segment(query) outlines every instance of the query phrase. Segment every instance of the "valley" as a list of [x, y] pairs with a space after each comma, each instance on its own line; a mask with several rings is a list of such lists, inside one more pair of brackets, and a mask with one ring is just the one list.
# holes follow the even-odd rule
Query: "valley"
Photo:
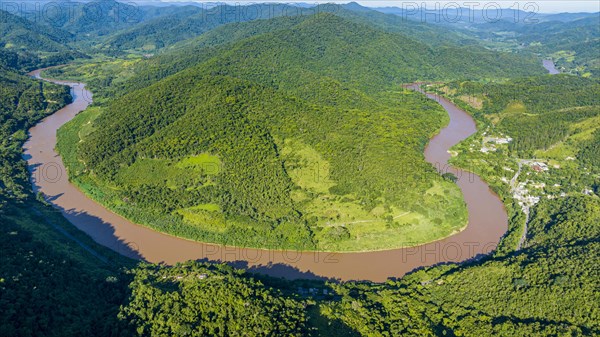
[[539, 3], [541, 10], [518, 2], [491, 21], [492, 8], [405, 7], [368, 7], [375, 3], [319, 4], [243, 4], [91, 1], [87, 2], [20, 4], [0, 7], [0, 336], [478, 336], [599, 336], [600, 190], [599, 11], [580, 3]]
[[[85, 195], [62, 173], [67, 171], [55, 150], [56, 140], [54, 135], [58, 129], [73, 119], [92, 102], [92, 95], [83, 84], [51, 80], [56, 83], [68, 84], [72, 89], [73, 103], [45, 119], [29, 131], [30, 138], [24, 145], [25, 155], [32, 170], [34, 190], [43, 193], [46, 199], [61, 211], [68, 220], [99, 243], [119, 253], [132, 258], [139, 258], [149, 262], [173, 264], [190, 260], [206, 259], [217, 262], [228, 262], [271, 275], [292, 278], [305, 277], [348, 280], [355, 279], [382, 281], [390, 277], [398, 277], [416, 268], [443, 262], [458, 262], [492, 251], [506, 230], [507, 220], [500, 200], [491, 192], [480, 178], [467, 172], [447, 169], [448, 149], [476, 131], [474, 122], [468, 115], [443, 98], [429, 94], [428, 98], [439, 102], [450, 115], [450, 124], [430, 140], [425, 152], [426, 160], [445, 173], [451, 172], [458, 177], [457, 182], [462, 190], [469, 209], [469, 223], [457, 233], [452, 233], [449, 237], [431, 244], [420, 245], [406, 240], [402, 249], [365, 253], [304, 252], [260, 250], [195, 242], [159, 233], [143, 227], [117, 215]], [[390, 268], [371, 269], [373, 261], [382, 262]], [[42, 70], [37, 70], [30, 74], [38, 78]], [[495, 221], [489, 221], [490, 214], [494, 214]], [[405, 212], [396, 218], [401, 218], [409, 214]]]

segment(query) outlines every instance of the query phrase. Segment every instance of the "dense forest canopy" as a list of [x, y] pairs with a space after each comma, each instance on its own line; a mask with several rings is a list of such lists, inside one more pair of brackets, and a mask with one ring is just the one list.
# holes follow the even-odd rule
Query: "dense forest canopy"
[[[456, 76], [464, 70], [460, 61], [450, 70], [431, 67], [438, 57], [451, 58], [453, 54], [444, 54], [398, 34], [386, 32], [329, 13], [305, 18], [281, 18], [279, 29], [260, 21], [235, 25], [235, 29], [262, 30], [263, 34], [241, 34], [239, 41], [207, 43], [208, 53], [198, 57], [185, 46], [173, 51], [177, 58], [159, 57], [167, 63], [153, 60], [136, 65], [139, 73], [120, 85], [129, 93], [110, 104], [94, 123], [94, 130], [84, 139], [78, 139], [74, 129], [59, 146], [69, 152], [69, 140], [79, 148], [79, 157], [68, 161], [74, 165], [70, 171], [90, 174], [118, 188], [103, 189], [104, 202], [123, 214], [158, 229], [195, 239], [249, 245], [354, 250], [375, 247], [380, 233], [395, 232], [404, 223], [387, 220], [409, 211], [432, 233], [443, 236], [461, 227], [465, 220], [463, 206], [455, 200], [456, 190], [448, 181], [439, 181], [448, 199], [427, 193], [437, 174], [422, 158], [422, 151], [428, 137], [444, 123], [444, 112], [434, 104], [399, 88], [400, 83], [417, 79], [418, 67], [432, 69], [432, 76]], [[158, 170], [165, 173], [164, 180], [131, 176], [141, 170]], [[377, 222], [386, 227], [373, 232], [362, 232], [352, 223]], [[222, 169], [215, 174], [201, 171], [202, 160], [215, 160]], [[199, 161], [193, 176], [183, 177], [182, 167], [192, 160]], [[395, 82], [404, 105], [399, 106], [387, 90], [394, 88]], [[319, 199], [335, 204], [340, 211], [323, 213], [323, 203]], [[364, 248], [348, 244], [358, 235], [363, 236]], [[473, 59], [485, 60], [486, 52], [473, 51]], [[316, 167], [326, 179], [312, 182]], [[144, 86], [135, 80], [150, 74]], [[96, 180], [82, 176], [86, 186]], [[408, 176], [394, 173], [399, 166]], [[488, 63], [499, 59], [490, 53]], [[419, 177], [408, 172], [424, 172]], [[429, 114], [414, 114], [420, 110]]]
[[[421, 157], [427, 138], [446, 122], [443, 111], [432, 102], [423, 102], [419, 96], [401, 90], [400, 84], [417, 80], [480, 76], [517, 76], [542, 72], [537, 60], [510, 53], [493, 53], [478, 47], [445, 46], [437, 48], [365, 21], [364, 15], [352, 17], [343, 7], [339, 13], [284, 17], [223, 25], [197, 38], [172, 47], [156, 57], [136, 63], [129, 79], [113, 84], [108, 77], [109, 88], [101, 90], [100, 96], [119, 95], [94, 122], [94, 131], [84, 138], [76, 136], [76, 125], [66, 131], [58, 148], [79, 154], [69, 160], [81, 186], [96, 185], [104, 203], [121, 214], [158, 229], [197, 240], [264, 247], [289, 247], [308, 249], [366, 250], [393, 246], [390, 234], [404, 232], [398, 228], [414, 225], [428, 238], [445, 236], [462, 227], [467, 218], [456, 187], [444, 180], [435, 185], [436, 173]], [[216, 162], [223, 169], [212, 174], [201, 170], [204, 160]], [[199, 161], [192, 176], [183, 177], [185, 164], [193, 160]], [[142, 178], [152, 172], [163, 172], [165, 179]], [[393, 221], [394, 217], [409, 212], [411, 221]], [[505, 62], [521, 64], [506, 73]], [[351, 243], [359, 235], [364, 243], [359, 248]], [[376, 230], [365, 229], [359, 223], [372, 222]], [[439, 188], [447, 194], [425, 193]], [[133, 173], [147, 172], [135, 178]]]
[[72, 39], [72, 34], [52, 26], [39, 24], [36, 22], [32, 22], [6, 11], [0, 9], [0, 65], [11, 68], [14, 70], [32, 70], [38, 67], [49, 66], [66, 63], [80, 57], [85, 57], [85, 54], [73, 49], [67, 45]]

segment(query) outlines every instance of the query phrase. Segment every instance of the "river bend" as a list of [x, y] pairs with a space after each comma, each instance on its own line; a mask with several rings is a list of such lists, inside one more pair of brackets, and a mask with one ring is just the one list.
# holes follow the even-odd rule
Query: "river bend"
[[[472, 118], [445, 98], [427, 94], [430, 99], [434, 99], [445, 108], [450, 117], [450, 124], [431, 139], [425, 151], [426, 160], [444, 171], [449, 170], [459, 178], [457, 183], [463, 193], [469, 212], [468, 224], [466, 229], [447, 238], [419, 246], [384, 251], [351, 253], [303, 252], [238, 248], [192, 241], [164, 234], [134, 223], [112, 212], [89, 198], [69, 182], [62, 159], [55, 151], [57, 130], [86, 108], [92, 101], [92, 95], [82, 83], [48, 80], [52, 82], [71, 86], [73, 102], [40, 122], [29, 130], [29, 140], [23, 145], [24, 157], [28, 163], [34, 191], [41, 191], [50, 203], [74, 225], [99, 243], [123, 255], [156, 263], [172, 264], [193, 259], [227, 263], [256, 272], [293, 279], [302, 278], [322, 278], [344, 280], [368, 280], [380, 282], [390, 277], [399, 277], [416, 268], [444, 262], [459, 262], [493, 250], [507, 229], [507, 215], [501, 201], [477, 175], [448, 167], [449, 148], [476, 132], [476, 126]], [[41, 70], [36, 70], [29, 75], [39, 78]]]

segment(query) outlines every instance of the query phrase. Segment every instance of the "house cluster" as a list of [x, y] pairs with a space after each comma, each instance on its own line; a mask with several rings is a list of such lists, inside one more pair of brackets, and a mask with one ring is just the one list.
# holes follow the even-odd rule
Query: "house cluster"
[[529, 162], [529, 164], [533, 171], [538, 172], [548, 171], [548, 166], [546, 163], [535, 161], [531, 161], [533, 162]]
[[299, 294], [303, 296], [323, 296], [332, 295], [333, 293], [328, 290], [329, 289], [321, 288], [310, 288], [298, 287], [297, 292]]
[[534, 206], [536, 204], [540, 201], [540, 197], [529, 194], [529, 190], [526, 188], [528, 181], [518, 183], [513, 190], [513, 197], [518, 203], [522, 210], [527, 213], [530, 207]]
[[[172, 277], [174, 281], [180, 281], [185, 278], [184, 277], [183, 275], [176, 275]], [[207, 274], [203, 273], [201, 274], [196, 275], [196, 276], [198, 279], [203, 280], [207, 278], [208, 276]], [[162, 279], [167, 279], [167, 276], [163, 276]]]
[[483, 153], [494, 152], [498, 149], [498, 145], [502, 145], [509, 144], [513, 139], [509, 137], [492, 137], [486, 136], [487, 132], [484, 135], [482, 142], [482, 146], [480, 150]]

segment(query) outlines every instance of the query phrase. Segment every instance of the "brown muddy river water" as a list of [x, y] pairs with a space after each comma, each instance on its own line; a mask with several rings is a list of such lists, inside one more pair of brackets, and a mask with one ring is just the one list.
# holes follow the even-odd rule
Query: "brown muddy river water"
[[[380, 282], [390, 277], [399, 277], [416, 268], [444, 262], [458, 262], [492, 251], [507, 228], [507, 215], [501, 201], [478, 176], [450, 168], [444, 168], [459, 177], [458, 184], [464, 195], [469, 210], [469, 221], [466, 229], [445, 239], [424, 245], [399, 249], [373, 252], [355, 253], [303, 252], [251, 249], [232, 247], [196, 242], [167, 235], [133, 223], [114, 213], [87, 197], [69, 182], [61, 157], [54, 151], [57, 130], [91, 103], [92, 94], [84, 88], [84, 84], [52, 80], [72, 87], [73, 103], [46, 118], [29, 130], [30, 138], [23, 146], [24, 154], [30, 169], [34, 190], [43, 192], [47, 199], [75, 226], [90, 236], [97, 242], [123, 255], [152, 262], [171, 264], [193, 259], [228, 263], [252, 271], [291, 279], [302, 278], [323, 278], [345, 280], [368, 280]], [[445, 99], [428, 94], [429, 98], [436, 99], [447, 111], [451, 119], [450, 124], [431, 140], [425, 151], [427, 161], [441, 168], [445, 166], [450, 156], [447, 151], [452, 146], [475, 132], [476, 126], [472, 118]], [[40, 69], [29, 74], [39, 78]]]

